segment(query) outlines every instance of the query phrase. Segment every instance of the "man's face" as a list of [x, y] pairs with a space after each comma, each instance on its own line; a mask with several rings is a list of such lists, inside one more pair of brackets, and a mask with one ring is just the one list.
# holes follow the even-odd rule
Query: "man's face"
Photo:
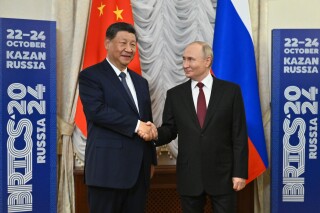
[[105, 42], [105, 47], [108, 52], [108, 58], [112, 64], [114, 64], [120, 71], [124, 70], [133, 59], [134, 56], [136, 51], [136, 39], [135, 35], [126, 31], [119, 31], [116, 35], [112, 40], [106, 39]]
[[208, 74], [210, 70], [209, 65], [210, 67], [211, 58], [209, 57], [205, 58], [203, 53], [202, 46], [199, 44], [195, 43], [186, 47], [186, 48], [183, 54], [183, 67], [186, 77], [190, 78], [193, 80], [198, 81], [202, 81]]

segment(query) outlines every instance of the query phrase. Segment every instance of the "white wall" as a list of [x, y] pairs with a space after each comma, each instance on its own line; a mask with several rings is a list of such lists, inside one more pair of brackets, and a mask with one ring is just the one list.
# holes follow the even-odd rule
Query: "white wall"
[[269, 0], [268, 7], [269, 20], [268, 25], [270, 29], [275, 28], [320, 28], [320, 14], [319, 10], [320, 6], [320, 0]]
[[17, 18], [26, 19], [47, 20], [54, 20], [54, 8], [53, 3], [54, 5], [55, 0], [0, 0], [0, 17], [3, 18]]
[[[269, 47], [268, 52], [271, 60], [271, 33], [272, 29], [282, 29], [286, 28], [292, 29], [303, 28], [301, 29], [315, 28], [320, 29], [320, 11], [319, 13], [320, 5], [320, 0], [269, 0], [267, 8], [267, 28], [269, 33], [268, 40], [268, 45]], [[271, 67], [271, 61], [269, 61], [269, 67]]]

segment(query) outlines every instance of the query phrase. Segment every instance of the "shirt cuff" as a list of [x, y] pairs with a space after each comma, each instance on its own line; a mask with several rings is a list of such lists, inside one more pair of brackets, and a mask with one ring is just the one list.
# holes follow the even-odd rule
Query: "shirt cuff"
[[138, 131], [139, 126], [140, 124], [140, 120], [138, 120], [135, 130], [135, 133], [139, 132]]

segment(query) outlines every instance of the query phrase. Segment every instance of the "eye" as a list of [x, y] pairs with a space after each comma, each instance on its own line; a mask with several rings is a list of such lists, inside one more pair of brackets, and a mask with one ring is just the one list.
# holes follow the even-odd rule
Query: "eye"
[[183, 62], [191, 62], [195, 61], [195, 58], [188, 58], [190, 57], [186, 58], [183, 57]]

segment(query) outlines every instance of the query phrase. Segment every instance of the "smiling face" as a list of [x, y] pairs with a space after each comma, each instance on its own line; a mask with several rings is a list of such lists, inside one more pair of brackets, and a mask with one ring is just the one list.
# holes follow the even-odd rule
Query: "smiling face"
[[137, 42], [136, 40], [136, 36], [132, 33], [125, 31], [119, 31], [114, 38], [110, 40], [110, 39], [106, 38], [105, 43], [105, 47], [108, 52], [107, 56], [109, 61], [114, 65], [121, 71], [123, 71], [133, 59], [134, 55], [135, 55]]
[[210, 56], [205, 56], [202, 45], [198, 43], [193, 43], [189, 45], [188, 45], [185, 50], [183, 54], [183, 67], [186, 77], [190, 78], [193, 80], [198, 81], [198, 82], [203, 80], [209, 73], [210, 72], [211, 58]]

